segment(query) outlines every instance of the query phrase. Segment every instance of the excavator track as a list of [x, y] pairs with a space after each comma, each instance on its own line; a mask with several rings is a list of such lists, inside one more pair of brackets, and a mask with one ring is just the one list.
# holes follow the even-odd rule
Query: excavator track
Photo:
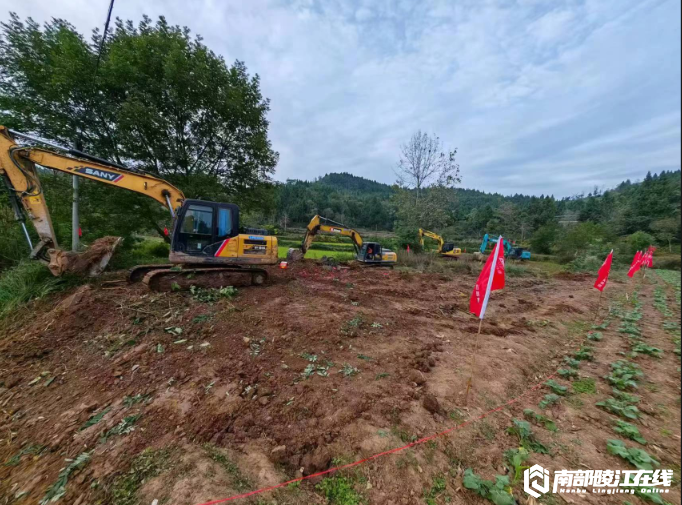
[[268, 271], [259, 268], [225, 267], [213, 267], [185, 268], [178, 270], [163, 267], [167, 265], [161, 265], [162, 268], [151, 270], [144, 275], [143, 282], [153, 291], [167, 291], [186, 290], [193, 286], [205, 288], [218, 288], [230, 286], [241, 286], [262, 285], [268, 280]]

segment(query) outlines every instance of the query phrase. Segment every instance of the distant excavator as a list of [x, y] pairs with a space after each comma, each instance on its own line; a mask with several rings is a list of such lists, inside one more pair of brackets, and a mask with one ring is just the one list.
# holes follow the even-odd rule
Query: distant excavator
[[458, 259], [462, 252], [460, 248], [456, 248], [453, 242], [445, 242], [441, 236], [433, 232], [420, 228], [419, 231], [420, 245], [424, 248], [424, 238], [425, 236], [434, 240], [439, 243], [436, 253], [442, 257], [449, 258]]
[[[505, 239], [503, 239], [503, 245], [504, 253], [506, 258], [522, 260], [531, 260], [531, 252], [521, 247], [518, 247], [513, 245]], [[487, 233], [484, 236], [479, 250], [481, 254], [485, 254], [488, 244], [489, 243], [496, 244], [499, 239], [492, 238], [491, 239]]]
[[[245, 229], [240, 234], [239, 207], [233, 204], [187, 199], [179, 189], [160, 178], [105, 160], [0, 126], [0, 176], [7, 190], [16, 219], [20, 222], [31, 250], [30, 257], [48, 263], [53, 274], [60, 275], [65, 271], [63, 258], [71, 254], [71, 265], [78, 265], [77, 253], [68, 253], [59, 249], [36, 165], [148, 196], [168, 208], [173, 219], [169, 264], [161, 265], [142, 265], [132, 269], [129, 277], [132, 282], [143, 281], [153, 290], [163, 290], [205, 285], [214, 287], [243, 284], [263, 285], [269, 274], [261, 266], [277, 264], [278, 260], [278, 246], [276, 237], [266, 236], [265, 230]], [[101, 272], [113, 253], [114, 244], [97, 259], [96, 269], [90, 269], [90, 274]], [[27, 216], [38, 232], [39, 242], [34, 246], [25, 224]], [[51, 150], [15, 143], [15, 136], [48, 146]]]
[[307, 227], [300, 249], [292, 248], [288, 249], [287, 258], [290, 261], [296, 261], [302, 259], [310, 247], [315, 236], [319, 233], [349, 237], [352, 241], [354, 245], [356, 253], [356, 260], [364, 265], [371, 266], [394, 266], [397, 262], [397, 254], [389, 249], [382, 247], [378, 242], [365, 242], [358, 232], [342, 224], [318, 215], [314, 215]]

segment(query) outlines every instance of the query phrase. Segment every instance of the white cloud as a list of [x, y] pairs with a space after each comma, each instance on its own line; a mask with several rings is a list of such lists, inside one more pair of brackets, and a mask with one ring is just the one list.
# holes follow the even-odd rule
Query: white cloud
[[[418, 1], [231, 0], [154, 0], [146, 2], [130, 0], [115, 3], [114, 15], [138, 20], [144, 12], [153, 17], [164, 14], [170, 22], [185, 25], [204, 36], [206, 44], [229, 61], [243, 59], [251, 72], [260, 74], [264, 95], [271, 98], [271, 139], [281, 155], [276, 178], [309, 178], [340, 170], [391, 183], [399, 145], [418, 129], [438, 133], [448, 148], [458, 147], [464, 186], [491, 191], [565, 195], [590, 189], [596, 183], [613, 186], [625, 178], [641, 177], [649, 170], [679, 168], [680, 120], [680, 4], [674, 0], [614, 0]], [[84, 32], [103, 24], [106, 6], [83, 0], [26, 0], [4, 6], [43, 22], [53, 16], [66, 18]]]

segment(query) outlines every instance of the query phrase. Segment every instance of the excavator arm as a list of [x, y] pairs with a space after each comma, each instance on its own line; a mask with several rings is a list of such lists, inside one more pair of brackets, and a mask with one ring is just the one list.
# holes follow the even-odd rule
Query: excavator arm
[[435, 233], [430, 231], [424, 230], [420, 228], [419, 231], [420, 243], [423, 249], [424, 245], [424, 241], [423, 237], [425, 236], [434, 240], [438, 242], [439, 244], [437, 252], [438, 254], [442, 251], [444, 243], [444, 239], [439, 235]]
[[[181, 191], [166, 181], [144, 173], [132, 171], [120, 165], [87, 155], [78, 151], [65, 149], [36, 138], [10, 130], [0, 125], [0, 175], [9, 191], [10, 199], [16, 218], [23, 223], [27, 215], [38, 232], [40, 243], [33, 247], [27, 234], [32, 249], [31, 258], [39, 257], [46, 248], [57, 248], [58, 246], [49, 211], [44, 195], [36, 165], [142, 194], [154, 199], [169, 209], [173, 217], [185, 198]], [[49, 145], [54, 148], [66, 151], [66, 154], [29, 146], [20, 146], [15, 142], [14, 137], [22, 137]]]
[[304, 256], [311, 245], [316, 234], [321, 233], [344, 236], [351, 238], [357, 253], [362, 248], [363, 240], [359, 233], [341, 224], [320, 216], [316, 214], [307, 226], [305, 235], [301, 246], [301, 250]]

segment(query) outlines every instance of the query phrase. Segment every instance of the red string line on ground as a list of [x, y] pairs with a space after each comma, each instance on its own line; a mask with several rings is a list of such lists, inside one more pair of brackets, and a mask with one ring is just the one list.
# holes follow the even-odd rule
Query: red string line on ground
[[556, 376], [558, 372], [555, 371], [541, 382], [533, 386], [520, 395], [495, 408], [484, 413], [477, 417], [464, 422], [439, 433], [414, 441], [406, 445], [375, 454], [357, 461], [328, 469], [324, 471], [290, 480], [282, 483], [226, 498], [205, 502], [197, 505], [215, 505], [245, 498], [251, 496], [275, 490], [291, 484], [330, 474], [345, 469], [351, 468], [381, 457], [397, 453], [437, 438], [443, 437], [457, 430], [484, 418], [505, 408], [517, 402], [527, 395], [543, 386], [544, 382], [548, 381]]

